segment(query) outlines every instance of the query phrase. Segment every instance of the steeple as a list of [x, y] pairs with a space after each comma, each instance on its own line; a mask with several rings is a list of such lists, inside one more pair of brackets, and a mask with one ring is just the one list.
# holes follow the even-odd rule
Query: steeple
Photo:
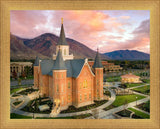
[[39, 66], [39, 60], [40, 60], [38, 56], [37, 55], [34, 63], [34, 66]]
[[59, 48], [58, 54], [55, 61], [54, 65], [52, 69], [55, 70], [65, 70], [66, 68], [65, 63], [62, 56], [62, 52]]
[[101, 61], [101, 60], [98, 49], [97, 47], [97, 51], [94, 63], [93, 68], [103, 68]]
[[68, 45], [65, 38], [65, 34], [63, 24], [63, 17], [61, 20], [61, 29], [60, 36], [58, 41], [58, 45]]

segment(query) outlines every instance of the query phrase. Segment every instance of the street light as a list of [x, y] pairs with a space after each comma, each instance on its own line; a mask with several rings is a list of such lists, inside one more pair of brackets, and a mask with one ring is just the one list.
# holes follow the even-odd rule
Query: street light
[[136, 97], [136, 107], [137, 105], [137, 98], [139, 97]]

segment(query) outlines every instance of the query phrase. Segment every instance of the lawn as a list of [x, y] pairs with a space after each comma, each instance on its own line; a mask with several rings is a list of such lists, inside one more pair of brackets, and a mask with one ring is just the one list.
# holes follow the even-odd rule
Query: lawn
[[120, 76], [117, 76], [113, 77], [107, 77], [106, 81], [109, 82], [117, 82], [121, 81], [121, 77]]
[[10, 94], [14, 93], [22, 89], [25, 89], [23, 88], [19, 88], [15, 89], [12, 89], [10, 92]]
[[[92, 116], [92, 114], [88, 113], [89, 114], [84, 114], [75, 116], [63, 117], [37, 117], [34, 119], [84, 119], [84, 118]], [[10, 116], [11, 119], [32, 119], [32, 117], [30, 116], [26, 116], [13, 113], [11, 113]]]
[[133, 90], [137, 92], [145, 94], [146, 92], [146, 94], [150, 93], [150, 85], [147, 85], [145, 86], [132, 89]]
[[31, 119], [33, 117], [21, 115], [13, 113], [11, 113], [10, 116], [11, 119]]
[[35, 91], [38, 91], [38, 89], [29, 88], [20, 92], [19, 93], [19, 94], [26, 95], [29, 93], [31, 93]]
[[150, 79], [143, 79], [141, 80], [145, 83], [150, 83]]
[[126, 103], [127, 102], [128, 103], [132, 103], [130, 102], [136, 101], [136, 96], [138, 101], [139, 100], [144, 98], [146, 97], [139, 95], [133, 94], [131, 95], [120, 95], [116, 96], [116, 100], [112, 103], [113, 104], [103, 109], [106, 110], [108, 110], [122, 105]]
[[18, 101], [13, 103], [16, 107], [18, 105], [23, 101]]
[[127, 108], [130, 110], [136, 113], [134, 114], [142, 118], [143, 119], [149, 119], [150, 117], [151, 116], [142, 112], [132, 108]]
[[84, 118], [92, 116], [93, 115], [89, 113], [87, 114], [78, 115], [74, 116], [62, 117], [38, 117], [35, 119], [84, 119]]
[[138, 108], [147, 112], [150, 112], [150, 101], [145, 102], [147, 103], [143, 103], [136, 106]]
[[146, 84], [144, 83], [129, 83], [131, 84], [127, 83], [125, 84], [127, 87], [128, 88], [139, 86]]

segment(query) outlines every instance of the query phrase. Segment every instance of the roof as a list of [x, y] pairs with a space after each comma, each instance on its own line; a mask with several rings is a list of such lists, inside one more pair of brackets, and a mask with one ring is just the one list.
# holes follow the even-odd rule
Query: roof
[[66, 41], [64, 29], [63, 24], [61, 26], [60, 38], [59, 36], [58, 44], [56, 45], [68, 45]]
[[130, 73], [131, 74], [122, 75], [121, 78], [141, 78], [138, 76], [134, 75]]
[[66, 68], [62, 55], [62, 51], [60, 50], [59, 49], [57, 56], [53, 67], [52, 70], [65, 70]]
[[34, 66], [39, 66], [39, 60], [40, 60], [38, 56], [37, 55], [34, 63]]
[[94, 63], [93, 68], [103, 68], [103, 65], [102, 65], [100, 56], [98, 50], [97, 51]]
[[[64, 61], [67, 71], [67, 77], [72, 77], [77, 78], [81, 71], [85, 62], [85, 59], [76, 59], [72, 60], [66, 60]], [[52, 76], [53, 75], [52, 70], [54, 69], [55, 61], [56, 60], [44, 60], [40, 62], [41, 67], [42, 75], [48, 75]]]
[[40, 63], [40, 64], [42, 75], [47, 75], [51, 70], [54, 64], [54, 61], [52, 60], [48, 60], [50, 59], [46, 60], [48, 59], [44, 60], [43, 59]]
[[10, 65], [15, 65], [13, 64], [20, 65], [32, 65], [34, 63], [30, 62], [10, 62]]

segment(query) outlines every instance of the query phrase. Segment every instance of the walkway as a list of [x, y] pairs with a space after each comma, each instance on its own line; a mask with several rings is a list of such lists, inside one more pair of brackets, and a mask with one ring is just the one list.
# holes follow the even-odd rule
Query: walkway
[[[34, 80], [32, 79], [30, 80], [22, 80], [21, 83], [23, 85], [33, 84]], [[18, 86], [18, 81], [17, 80], [15, 81], [10, 81], [10, 86], [13, 87], [11, 86], [15, 87], [13, 86]]]
[[150, 113], [140, 109], [135, 107], [131, 107], [133, 108], [146, 114], [150, 115]]
[[[99, 112], [100, 119], [109, 119], [113, 118], [112, 114], [116, 112], [120, 111], [124, 109], [124, 106], [123, 105], [116, 108], [111, 109], [107, 111], [104, 111], [103, 108], [107, 107], [113, 103], [115, 101], [116, 97], [115, 93], [109, 88], [108, 89], [111, 93], [111, 97], [109, 101], [106, 103], [96, 108], [97, 110], [98, 108]], [[26, 105], [29, 101], [27, 97], [25, 97], [25, 103], [17, 109], [13, 109], [13, 108], [12, 106], [11, 111], [17, 114], [28, 116], [33, 116], [33, 113], [26, 112], [19, 110], [22, 108]], [[90, 113], [92, 113], [92, 109], [90, 110], [84, 111], [72, 113], [67, 113], [59, 114], [55, 117], [63, 117], [72, 116], [85, 114]], [[137, 92], [133, 92], [133, 93], [145, 96], [147, 98], [142, 99], [137, 101], [137, 104], [140, 104], [145, 102], [149, 100], [151, 98], [147, 95], [145, 95]], [[50, 114], [46, 114], [34, 113], [34, 116], [37, 117], [49, 117]], [[132, 107], [136, 105], [136, 101], [129, 103], [127, 108]]]
[[[111, 97], [108, 102], [94, 109], [98, 109], [100, 112], [104, 110], [102, 109], [112, 104], [115, 100], [116, 96], [114, 92], [110, 89], [108, 89], [111, 93]], [[72, 116], [84, 114], [91, 113], [93, 112], [91, 110], [81, 111], [82, 112], [68, 113], [59, 114], [55, 117], [63, 117]], [[24, 104], [17, 109], [12, 110], [12, 112], [13, 112], [17, 114], [28, 116], [33, 116], [33, 113], [25, 112], [18, 109], [20, 109], [24, 107], [28, 102], [28, 99]], [[49, 117], [49, 114], [46, 114], [34, 113], [34, 116], [37, 117]]]
[[[124, 108], [123, 104], [122, 106], [119, 106], [119, 107], [108, 110], [109, 111], [100, 112], [99, 117], [100, 115], [100, 119], [107, 119], [105, 117], [112, 114], [116, 112], [118, 112], [124, 109]], [[145, 102], [149, 100], [150, 99], [149, 95], [148, 97], [137, 101], [137, 104], [140, 104]], [[136, 101], [129, 103], [127, 107], [127, 108], [131, 107], [136, 106]]]

